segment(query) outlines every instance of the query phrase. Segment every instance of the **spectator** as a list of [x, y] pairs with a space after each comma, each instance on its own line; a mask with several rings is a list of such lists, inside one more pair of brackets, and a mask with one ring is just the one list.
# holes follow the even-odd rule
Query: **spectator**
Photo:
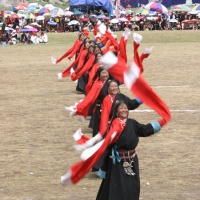
[[48, 37], [46, 33], [42, 32], [41, 31], [41, 36], [39, 38], [39, 42], [42, 43], [48, 43]]

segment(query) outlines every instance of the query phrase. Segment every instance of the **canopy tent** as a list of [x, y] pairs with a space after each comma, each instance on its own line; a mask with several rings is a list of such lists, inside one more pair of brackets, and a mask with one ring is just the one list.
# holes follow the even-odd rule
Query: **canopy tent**
[[110, 11], [112, 7], [111, 2], [110, 0], [82, 0], [76, 1], [78, 0], [71, 0], [70, 3], [70, 9], [72, 12], [76, 10], [77, 9], [83, 12], [89, 12], [89, 10], [98, 10], [98, 8], [102, 8], [104, 10], [108, 12]]

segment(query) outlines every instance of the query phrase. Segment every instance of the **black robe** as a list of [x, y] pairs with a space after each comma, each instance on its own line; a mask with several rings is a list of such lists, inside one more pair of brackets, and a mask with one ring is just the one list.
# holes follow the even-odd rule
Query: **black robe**
[[[128, 175], [125, 172], [123, 166], [123, 161], [113, 164], [113, 160], [110, 158], [111, 152], [113, 146], [108, 148], [110, 151], [107, 155], [105, 159], [104, 165], [104, 169], [106, 172], [106, 176], [103, 180], [99, 189], [96, 200], [139, 200], [140, 190], [139, 164], [137, 155], [136, 154], [133, 160], [135, 161], [132, 164], [132, 168], [135, 174], [134, 176]], [[139, 137], [146, 137], [152, 135], [154, 132], [153, 128], [151, 124], [144, 125], [139, 123], [135, 120], [131, 119], [127, 119], [126, 125], [124, 129], [120, 135], [117, 141], [114, 145], [116, 145], [117, 149], [130, 150], [136, 149], [139, 141]]]

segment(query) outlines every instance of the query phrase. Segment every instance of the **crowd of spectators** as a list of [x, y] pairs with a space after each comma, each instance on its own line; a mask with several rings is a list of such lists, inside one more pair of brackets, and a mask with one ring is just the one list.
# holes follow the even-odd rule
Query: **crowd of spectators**
[[[108, 17], [106, 13], [102, 14], [101, 13], [102, 17], [97, 17], [100, 15], [88, 14], [75, 15], [67, 16], [47, 17], [42, 20], [31, 19], [27, 19], [24, 17], [11, 19], [9, 16], [5, 18], [6, 32], [7, 32], [1, 40], [3, 42], [14, 44], [20, 42], [24, 44], [29, 43], [27, 44], [34, 43], [34, 44], [41, 43], [48, 43], [48, 35], [44, 32], [73, 32], [80, 31], [86, 28], [90, 31], [92, 31], [95, 23], [102, 22], [113, 31], [123, 31], [127, 26], [130, 30], [139, 31], [166, 30], [186, 30], [190, 29], [195, 30], [200, 29], [200, 18], [196, 15], [187, 14], [187, 12], [173, 12], [169, 15], [158, 13], [154, 15], [145, 15], [137, 14], [132, 11], [127, 11], [122, 13], [118, 18], [118, 21], [112, 22], [115, 17]], [[29, 31], [21, 33], [20, 30], [28, 26], [29, 27], [31, 26], [37, 30], [35, 31]], [[76, 21], [76, 23], [71, 24], [72, 21]]]

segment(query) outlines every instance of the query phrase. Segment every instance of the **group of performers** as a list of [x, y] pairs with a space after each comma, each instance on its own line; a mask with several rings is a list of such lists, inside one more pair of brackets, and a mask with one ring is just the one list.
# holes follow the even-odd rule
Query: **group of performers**
[[[52, 63], [56, 64], [60, 62], [65, 58], [71, 59], [75, 57], [74, 61], [61, 73], [57, 74], [59, 79], [65, 78], [71, 76], [71, 81], [77, 81], [76, 90], [84, 95], [84, 98], [73, 106], [64, 107], [74, 116], [79, 116], [84, 121], [86, 117], [90, 116], [90, 120], [89, 127], [93, 129], [91, 139], [83, 134], [79, 128], [73, 136], [77, 143], [76, 150], [81, 151], [81, 161], [72, 166], [65, 175], [61, 177], [61, 184], [65, 186], [69, 184], [76, 184], [87, 173], [91, 170], [96, 171], [99, 177], [103, 179], [96, 198], [98, 200], [139, 200], [140, 190], [140, 184], [138, 160], [136, 149], [140, 137], [146, 137], [156, 133], [171, 119], [170, 111], [167, 106], [159, 96], [155, 93], [142, 76], [144, 70], [143, 65], [143, 60], [148, 57], [153, 48], [147, 48], [140, 56], [138, 50], [143, 37], [135, 32], [133, 35], [133, 61], [130, 66], [127, 63], [126, 45], [131, 32], [127, 27], [118, 42], [116, 37], [103, 23], [95, 25], [93, 33], [95, 33], [92, 40], [87, 30], [83, 30], [79, 35], [73, 46], [62, 56], [58, 59], [52, 58]], [[141, 124], [134, 119], [128, 118], [129, 110], [137, 109], [143, 102], [150, 107], [161, 116], [161, 119], [147, 124]], [[133, 99], [121, 93], [119, 87], [123, 83], [137, 98]]]

